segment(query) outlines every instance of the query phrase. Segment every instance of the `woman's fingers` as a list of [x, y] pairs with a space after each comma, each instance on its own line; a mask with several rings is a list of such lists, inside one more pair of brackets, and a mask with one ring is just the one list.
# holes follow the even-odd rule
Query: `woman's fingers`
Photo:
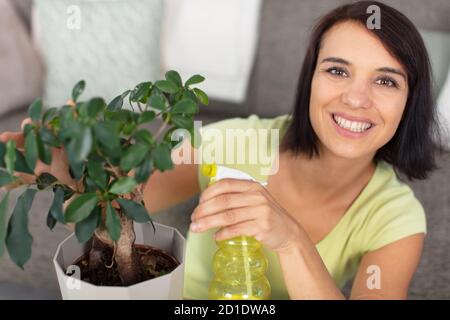
[[0, 142], [5, 143], [6, 143], [11, 140], [15, 141], [16, 143], [16, 147], [19, 148], [23, 148], [24, 142], [24, 137], [22, 132], [2, 132], [4, 133], [0, 134]]
[[239, 224], [245, 221], [255, 220], [260, 216], [262, 211], [265, 207], [262, 205], [258, 205], [254, 206], [251, 206], [232, 209], [227, 210], [208, 216], [193, 221], [191, 225], [191, 230], [194, 232], [202, 232], [212, 228], [230, 226], [235, 224]]
[[21, 129], [23, 130], [26, 124], [32, 124], [32, 122], [31, 118], [26, 118], [22, 121], [21, 125]]
[[[11, 140], [12, 140], [16, 142], [16, 147], [20, 149], [22, 149], [24, 145], [24, 141], [25, 139], [23, 133], [24, 132], [17, 132], [7, 131], [0, 134], [0, 142], [5, 143]], [[32, 123], [32, 121], [30, 118], [26, 118], [22, 121], [21, 125], [22, 131], [26, 124]]]
[[238, 193], [230, 193], [220, 194], [213, 198], [211, 198], [202, 202], [196, 207], [191, 216], [191, 220], [196, 220], [206, 216], [208, 216], [221, 211], [236, 208], [250, 206], [259, 204], [263, 201], [261, 193], [255, 192], [246, 192], [245, 194], [237, 192]]
[[248, 180], [229, 178], [225, 178], [227, 179], [222, 179], [207, 187], [201, 194], [199, 199], [200, 203], [208, 200], [215, 197], [220, 194], [225, 193], [234, 193], [254, 191], [261, 190], [263, 187], [257, 182]]

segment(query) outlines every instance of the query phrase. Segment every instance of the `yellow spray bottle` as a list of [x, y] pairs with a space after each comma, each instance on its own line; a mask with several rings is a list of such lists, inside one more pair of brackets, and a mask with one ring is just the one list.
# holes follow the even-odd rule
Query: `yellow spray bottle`
[[[209, 292], [209, 298], [213, 300], [255, 300], [268, 299], [270, 296], [271, 288], [268, 280], [266, 277], [268, 262], [262, 250], [262, 244], [253, 237], [245, 236], [239, 236], [234, 238], [221, 241], [217, 241], [218, 249], [215, 254], [213, 260], [213, 265], [214, 277], [210, 283]], [[254, 179], [239, 170], [211, 164], [209, 165], [202, 165], [202, 174], [211, 178], [209, 184], [224, 178]]]

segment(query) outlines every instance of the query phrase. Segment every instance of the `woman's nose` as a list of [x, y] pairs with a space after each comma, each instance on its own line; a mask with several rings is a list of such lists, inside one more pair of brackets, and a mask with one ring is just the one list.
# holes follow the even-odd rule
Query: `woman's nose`
[[341, 98], [342, 102], [350, 107], [355, 108], [366, 108], [371, 106], [371, 100], [369, 94], [369, 89], [367, 84], [359, 82], [359, 83], [354, 82], [342, 93]]

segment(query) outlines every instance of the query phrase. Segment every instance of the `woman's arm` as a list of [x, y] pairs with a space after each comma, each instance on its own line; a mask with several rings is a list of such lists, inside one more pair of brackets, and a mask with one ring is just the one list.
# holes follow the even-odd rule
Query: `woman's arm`
[[[363, 256], [356, 276], [353, 285], [351, 295], [351, 299], [406, 299], [408, 294], [409, 285], [413, 275], [416, 270], [419, 263], [422, 251], [424, 239], [424, 233], [419, 233], [399, 240], [385, 246], [377, 250], [370, 252]], [[380, 275], [379, 288], [373, 285], [378, 283], [375, 281], [374, 276]]]
[[[174, 169], [162, 172], [156, 171], [152, 174], [145, 184], [143, 191], [144, 202], [146, 207], [151, 214], [167, 209], [179, 203], [192, 197], [200, 192], [200, 187], [198, 181], [197, 173], [198, 165], [194, 163], [194, 152], [197, 151], [190, 146], [190, 142], [186, 139], [183, 143], [182, 147], [186, 150], [190, 149], [191, 155], [191, 160], [190, 164], [183, 164], [175, 165]], [[179, 152], [178, 149], [172, 151], [172, 159], [174, 159], [174, 155]]]
[[[410, 281], [417, 267], [421, 255], [423, 243], [424, 234], [417, 234], [397, 241], [364, 255], [355, 278], [350, 299], [406, 299]], [[300, 232], [297, 245], [278, 252], [285, 282], [291, 299], [344, 299], [343, 295], [332, 279], [314, 245], [304, 233]], [[379, 286], [376, 277], [380, 276]]]
[[300, 228], [297, 237], [297, 242], [293, 245], [277, 251], [284, 279], [289, 295], [292, 300], [303, 300], [307, 299], [322, 300], [330, 299], [332, 300], [345, 299], [345, 297], [335, 283], [323, 262], [321, 257], [310, 239], [307, 235], [305, 231]]
[[[200, 198], [199, 203], [192, 214], [192, 223], [190, 227], [192, 232], [204, 232], [212, 228], [221, 227], [215, 234], [215, 239], [219, 241], [242, 235], [252, 236], [263, 243], [266, 247], [277, 252], [286, 286], [291, 299], [346, 299], [333, 280], [315, 246], [303, 228], [272, 196], [268, 191], [257, 182], [235, 179], [223, 179], [207, 187], [203, 192]], [[362, 259], [358, 273], [354, 283], [351, 299], [373, 298], [392, 299], [406, 299], [409, 283], [420, 259], [423, 242], [423, 232], [394, 242], [379, 249], [366, 253]], [[374, 266], [379, 268], [381, 276], [381, 285], [379, 289], [367, 285], [371, 275], [366, 273], [369, 266]]]

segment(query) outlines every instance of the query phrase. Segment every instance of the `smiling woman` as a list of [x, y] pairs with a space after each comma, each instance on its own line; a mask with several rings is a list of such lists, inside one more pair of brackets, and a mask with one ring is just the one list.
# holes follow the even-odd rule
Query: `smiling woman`
[[[439, 137], [431, 93], [431, 67], [423, 41], [415, 26], [400, 12], [384, 4], [373, 1], [360, 1], [339, 7], [323, 17], [313, 30], [300, 74], [296, 101], [292, 115], [283, 115], [273, 119], [261, 119], [254, 115], [246, 119], [238, 118], [225, 120], [208, 126], [219, 130], [261, 128], [281, 130], [281, 146], [278, 152], [278, 169], [273, 175], [258, 178], [267, 182], [267, 187], [248, 182], [227, 178], [207, 188], [208, 180], [199, 174], [199, 186], [203, 192], [199, 204], [192, 214], [192, 223], [187, 244], [185, 297], [207, 299], [208, 283], [212, 277], [211, 262], [216, 248], [214, 240], [222, 240], [240, 235], [254, 236], [264, 244], [269, 262], [268, 278], [272, 288], [271, 299], [344, 299], [340, 289], [348, 280], [354, 278], [351, 299], [402, 299], [407, 297], [409, 284], [419, 262], [426, 228], [425, 212], [411, 189], [397, 178], [396, 172], [412, 179], [424, 179], [435, 167], [434, 154], [440, 147], [433, 137]], [[367, 7], [377, 5], [381, 14], [381, 29], [366, 28]], [[223, 163], [246, 172], [253, 177], [258, 175], [258, 165], [236, 165]], [[249, 149], [237, 151], [248, 155]]]

